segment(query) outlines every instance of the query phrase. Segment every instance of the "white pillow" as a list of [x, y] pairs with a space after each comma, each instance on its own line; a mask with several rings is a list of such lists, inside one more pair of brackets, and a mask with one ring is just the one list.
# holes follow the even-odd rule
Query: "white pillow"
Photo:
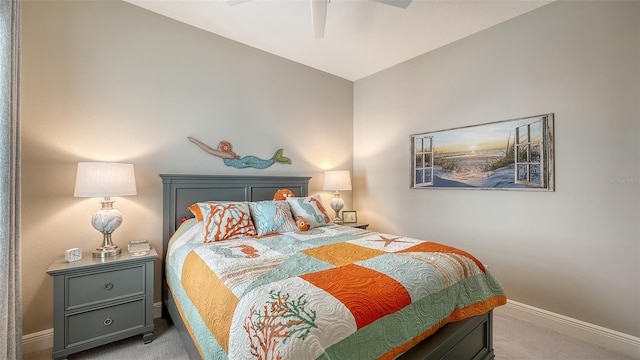
[[306, 220], [309, 225], [311, 225], [311, 228], [329, 225], [333, 225], [323, 205], [319, 195], [313, 195], [315, 196], [301, 197], [290, 197], [286, 199], [296, 220], [299, 216]]

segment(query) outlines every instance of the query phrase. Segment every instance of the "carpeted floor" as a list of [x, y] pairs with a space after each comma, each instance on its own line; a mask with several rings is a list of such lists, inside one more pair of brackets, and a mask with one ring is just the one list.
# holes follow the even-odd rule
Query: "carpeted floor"
[[636, 360], [640, 359], [640, 354], [636, 357], [630, 357], [591, 343], [565, 335], [541, 326], [503, 314], [497, 308], [494, 312], [494, 349], [497, 360]]
[[[494, 313], [494, 347], [497, 360], [640, 360], [640, 354], [635, 358], [626, 356], [598, 346], [501, 313], [497, 309]], [[188, 359], [176, 330], [163, 319], [155, 319], [156, 328], [154, 341], [146, 346], [142, 341], [141, 336], [137, 336], [87, 351], [71, 355], [69, 360], [84, 359], [115, 360], [184, 360]], [[24, 360], [40, 360], [51, 359], [51, 350], [25, 354]]]

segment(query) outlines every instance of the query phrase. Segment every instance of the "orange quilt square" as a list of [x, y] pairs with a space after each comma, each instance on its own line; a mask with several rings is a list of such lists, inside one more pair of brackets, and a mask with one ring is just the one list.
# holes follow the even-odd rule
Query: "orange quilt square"
[[[199, 314], [203, 314], [203, 319], [206, 325], [223, 349], [228, 352], [230, 330], [232, 317], [224, 314], [233, 314], [238, 302], [237, 298], [208, 266], [205, 261], [201, 258], [193, 251], [188, 254], [183, 267], [181, 281], [185, 291], [193, 303]], [[211, 286], [202, 286], [203, 283], [211, 284]]]
[[338, 266], [341, 266], [368, 259], [385, 254], [385, 252], [360, 246], [345, 242], [332, 244], [304, 250], [300, 251], [319, 260]]
[[365, 267], [353, 264], [303, 275], [299, 277], [326, 291], [345, 305], [353, 315], [358, 329], [371, 323], [382, 317], [400, 310], [411, 303], [410, 295], [401, 283], [386, 275]]

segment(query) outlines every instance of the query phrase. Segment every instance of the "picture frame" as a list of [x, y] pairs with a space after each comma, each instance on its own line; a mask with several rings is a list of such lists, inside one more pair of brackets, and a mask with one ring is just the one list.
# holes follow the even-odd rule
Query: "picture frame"
[[357, 211], [353, 210], [349, 211], [342, 211], [343, 224], [344, 223], [357, 223]]
[[468, 189], [501, 190], [555, 191], [554, 176], [554, 113], [500, 121], [411, 135], [411, 189]]

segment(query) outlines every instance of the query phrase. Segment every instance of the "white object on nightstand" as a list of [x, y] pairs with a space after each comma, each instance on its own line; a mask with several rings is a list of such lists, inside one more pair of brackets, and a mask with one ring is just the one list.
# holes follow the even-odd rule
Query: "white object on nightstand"
[[72, 262], [77, 261], [82, 259], [82, 250], [79, 248], [72, 248], [65, 251], [65, 261], [68, 262]]

